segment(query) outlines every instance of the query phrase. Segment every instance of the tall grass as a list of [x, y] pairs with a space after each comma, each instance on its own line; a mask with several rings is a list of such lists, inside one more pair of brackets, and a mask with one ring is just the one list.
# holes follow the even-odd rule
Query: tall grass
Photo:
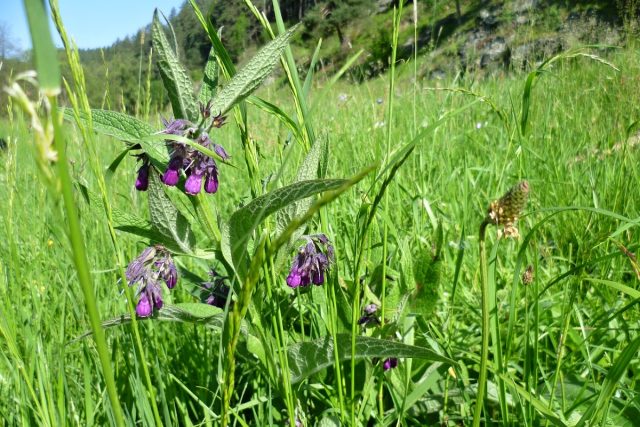
[[[397, 66], [389, 75], [354, 86], [346, 78], [325, 89], [298, 76], [300, 61], [288, 50], [282, 58], [284, 86], [266, 85], [256, 95], [232, 114], [234, 123], [216, 132], [216, 139], [229, 150], [236, 168], [224, 168], [219, 192], [202, 206], [224, 219], [247, 200], [295, 180], [300, 160], [317, 144], [327, 144], [326, 177], [348, 177], [373, 164], [379, 168], [330, 205], [331, 192], [318, 198], [307, 231], [326, 233], [335, 245], [336, 262], [325, 284], [305, 292], [288, 290], [281, 267], [291, 256], [279, 257], [278, 223], [269, 220], [254, 241], [254, 268], [233, 306], [221, 312], [236, 319], [235, 335], [226, 337], [213, 322], [120, 321], [134, 300], [121, 273], [127, 262], [139, 254], [141, 239], [115, 230], [108, 209], [147, 212], [143, 197], [133, 189], [135, 160], [126, 156], [117, 170], [102, 174], [120, 152], [118, 142], [70, 126], [58, 129], [66, 144], [72, 181], [101, 194], [104, 209], [95, 209], [74, 189], [73, 200], [79, 208], [79, 225], [99, 319], [115, 319], [104, 331], [117, 396], [125, 424], [164, 425], [286, 425], [470, 425], [475, 409], [478, 424], [529, 425], [633, 425], [640, 412], [638, 397], [640, 322], [636, 230], [640, 209], [634, 190], [639, 186], [637, 123], [640, 62], [633, 51], [621, 50], [607, 57], [620, 71], [579, 56], [551, 63], [534, 86], [525, 74], [488, 77], [471, 83], [411, 81], [427, 59]], [[0, 163], [0, 197], [3, 201], [0, 254], [0, 413], [4, 425], [91, 425], [118, 424], [97, 348], [84, 334], [90, 327], [68, 237], [69, 215], [39, 173], [31, 147], [30, 118], [14, 105], [0, 131], [9, 143]], [[499, 241], [493, 229], [487, 229], [488, 266], [482, 270], [477, 231], [489, 203], [524, 177], [531, 185], [531, 200], [520, 222], [520, 240]], [[442, 228], [441, 275], [434, 283], [437, 299], [433, 315], [425, 317], [406, 308], [415, 294], [414, 259], [437, 242], [437, 228]], [[397, 368], [383, 371], [381, 359], [357, 358], [355, 336], [368, 335], [426, 348], [457, 363], [401, 359]], [[300, 382], [293, 382], [288, 348], [327, 336], [332, 364]], [[173, 290], [170, 303], [196, 302], [194, 294], [210, 262], [180, 256], [181, 280], [188, 284]], [[357, 324], [365, 304], [379, 303], [379, 326], [364, 328]], [[489, 324], [482, 327], [481, 286], [485, 276], [493, 290], [486, 302]], [[488, 371], [482, 416], [476, 408], [481, 365]], [[272, 36], [285, 30], [281, 19], [272, 26], [254, 10]], [[529, 264], [534, 278], [525, 286], [520, 277]], [[488, 329], [487, 358], [483, 364], [480, 350]], [[83, 99], [79, 79], [67, 90]], [[141, 87], [139, 100], [147, 100], [148, 87]], [[286, 116], [298, 131], [284, 126]], [[216, 28], [206, 28], [213, 39]]]

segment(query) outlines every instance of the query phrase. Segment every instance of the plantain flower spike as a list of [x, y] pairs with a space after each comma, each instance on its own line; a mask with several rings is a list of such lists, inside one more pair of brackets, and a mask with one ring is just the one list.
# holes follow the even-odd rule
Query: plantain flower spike
[[498, 200], [492, 202], [489, 207], [488, 212], [483, 224], [486, 225], [492, 224], [503, 228], [498, 233], [498, 237], [515, 238], [519, 238], [519, 232], [516, 223], [523, 210], [527, 202], [530, 189], [528, 181], [525, 180], [520, 182], [511, 188]]
[[522, 281], [523, 285], [527, 286], [533, 283], [534, 277], [534, 267], [530, 263], [522, 275]]

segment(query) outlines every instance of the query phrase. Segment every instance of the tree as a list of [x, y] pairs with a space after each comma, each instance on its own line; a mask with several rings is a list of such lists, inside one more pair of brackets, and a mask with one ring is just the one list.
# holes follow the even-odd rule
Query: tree
[[14, 38], [12, 37], [9, 25], [5, 22], [0, 22], [0, 60], [4, 60], [9, 57], [13, 56], [19, 53], [19, 50], [17, 46]]
[[319, 2], [312, 12], [307, 14], [305, 18], [305, 24], [308, 26], [317, 27], [321, 34], [325, 36], [334, 33], [337, 35], [342, 46], [346, 46], [350, 43], [345, 35], [343, 30], [352, 20], [369, 14], [374, 6], [374, 2], [370, 0], [330, 0]]

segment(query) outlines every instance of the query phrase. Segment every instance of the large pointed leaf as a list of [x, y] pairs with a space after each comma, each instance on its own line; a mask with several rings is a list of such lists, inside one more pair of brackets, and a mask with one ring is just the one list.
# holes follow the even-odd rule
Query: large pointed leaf
[[[158, 167], [164, 167], [169, 158], [165, 144], [154, 134], [158, 133], [147, 123], [126, 114], [108, 110], [92, 109], [90, 118], [84, 111], [78, 112], [77, 120], [87, 126], [91, 118], [93, 130], [97, 132], [133, 144], [140, 144], [145, 152], [148, 154], [154, 164]], [[63, 111], [63, 115], [66, 120], [76, 122], [76, 117], [73, 109], [65, 108]]]
[[[317, 179], [320, 165], [327, 154], [326, 147], [326, 140], [322, 138], [316, 141], [305, 157], [297, 172], [296, 182]], [[277, 223], [278, 231], [282, 230], [292, 219], [306, 211], [311, 205], [313, 199], [304, 199], [291, 204], [278, 213], [278, 218]]]
[[173, 240], [178, 247], [186, 253], [192, 253], [195, 242], [195, 237], [186, 218], [179, 211], [165, 192], [165, 187], [160, 181], [159, 177], [155, 174], [150, 174], [148, 194], [149, 192], [149, 209], [152, 223], [164, 236]]
[[[142, 139], [156, 132], [149, 124], [126, 114], [107, 110], [93, 109], [91, 112], [91, 119], [94, 131], [106, 135], [110, 136], [126, 142], [138, 143], [141, 138]], [[75, 121], [74, 109], [68, 108], [63, 108], [63, 115], [66, 120]], [[83, 111], [78, 111], [78, 118], [84, 125], [88, 124], [89, 118], [87, 114]]]
[[311, 180], [299, 182], [288, 186], [277, 189], [263, 196], [258, 197], [245, 206], [234, 212], [230, 219], [228, 231], [223, 231], [223, 239], [228, 239], [227, 243], [231, 249], [232, 262], [238, 272], [245, 272], [246, 247], [253, 231], [265, 218], [277, 211], [295, 202], [319, 193], [337, 189], [349, 181], [341, 179], [334, 179], [330, 180]]
[[[291, 382], [296, 383], [329, 366], [333, 365], [335, 360], [334, 347], [334, 339], [330, 335], [316, 340], [299, 343], [289, 346], [288, 355]], [[374, 358], [415, 358], [451, 364], [455, 364], [454, 361], [427, 348], [409, 345], [400, 342], [363, 336], [357, 336], [355, 359]], [[339, 361], [351, 360], [351, 334], [338, 334], [336, 338]]]
[[234, 105], [249, 95], [260, 86], [263, 81], [272, 71], [275, 67], [292, 34], [298, 26], [294, 26], [285, 33], [277, 37], [266, 45], [220, 90], [214, 99], [211, 111], [215, 114], [224, 114]]
[[[173, 239], [165, 236], [154, 227], [152, 223], [132, 213], [124, 211], [113, 206], [111, 210], [114, 228], [118, 230], [138, 236], [149, 240], [153, 243], [159, 243], [176, 253], [183, 249], [176, 245]], [[101, 197], [96, 193], [91, 191], [85, 186], [79, 185], [81, 191], [92, 211], [96, 212], [96, 217], [101, 217], [104, 213], [104, 205]]]
[[212, 100], [216, 92], [218, 84], [218, 65], [214, 49], [211, 49], [208, 58], [208, 60], [205, 66], [203, 80], [198, 97], [199, 103], [206, 104], [211, 100]]
[[176, 54], [167, 39], [159, 19], [159, 13], [157, 9], [154, 12], [152, 28], [152, 39], [153, 47], [158, 56], [158, 66], [164, 86], [167, 91], [172, 107], [175, 118], [187, 119], [195, 122], [198, 118], [199, 112], [193, 92], [193, 85], [186, 70], [180, 63]]
[[[214, 306], [200, 303], [180, 303], [174, 305], [166, 304], [151, 317], [145, 318], [140, 318], [137, 320], [153, 320], [192, 323], [200, 324], [208, 328], [215, 330], [221, 330], [223, 326], [225, 317], [223, 310]], [[128, 314], [124, 314], [117, 317], [103, 321], [101, 326], [106, 329], [127, 324], [131, 322], [131, 316]], [[91, 332], [86, 332], [71, 341], [73, 342], [78, 341], [91, 335]], [[241, 327], [241, 331], [246, 334], [247, 329], [244, 323]]]

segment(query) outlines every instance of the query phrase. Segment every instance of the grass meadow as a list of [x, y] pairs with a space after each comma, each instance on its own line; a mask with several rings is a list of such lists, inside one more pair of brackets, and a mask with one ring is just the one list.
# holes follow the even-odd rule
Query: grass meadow
[[[327, 204], [320, 204], [301, 228], [306, 234], [325, 233], [335, 249], [335, 259], [322, 285], [291, 289], [285, 280], [297, 246], [292, 241], [281, 259], [267, 246], [279, 238], [276, 216], [267, 217], [249, 236], [247, 253], [263, 262], [246, 281], [231, 278], [232, 301], [221, 308], [197, 304], [209, 269], [226, 270], [216, 253], [216, 241], [177, 187], [167, 192], [192, 225], [200, 253], [173, 253], [179, 274], [178, 286], [164, 293], [164, 307], [149, 317], [131, 322], [133, 289], [126, 286], [122, 271], [151, 241], [122, 229], [85, 191], [104, 195], [112, 210], [149, 218], [148, 195], [133, 188], [139, 163], [127, 154], [117, 168], [107, 169], [125, 146], [112, 137], [82, 132], [73, 121], [65, 121], [55, 141], [64, 140], [85, 261], [106, 343], [106, 359], [93, 335], [74, 244], [70, 243], [72, 225], [60, 185], [48, 183], [38, 163], [32, 119], [15, 105], [2, 106], [8, 115], [0, 123], [0, 133], [9, 144], [0, 154], [0, 413], [1, 425], [294, 425], [317, 426], [358, 425], [522, 425], [636, 425], [640, 416], [640, 270], [636, 258], [640, 215], [639, 176], [640, 59], [636, 50], [629, 48], [605, 52], [608, 65], [589, 56], [564, 55], [534, 72], [478, 77], [471, 74], [433, 81], [421, 80], [415, 71], [425, 58], [399, 65], [387, 75], [358, 84], [317, 75], [300, 113], [286, 77], [261, 87], [255, 94], [314, 131], [310, 142], [325, 144], [323, 178], [349, 178], [373, 166], [364, 177]], [[295, 182], [299, 167], [309, 149], [281, 120], [248, 101], [241, 134], [238, 109], [228, 113], [228, 123], [210, 134], [231, 155], [230, 165], [220, 164], [218, 193], [201, 197], [203, 208], [221, 222], [255, 198]], [[485, 254], [480, 251], [479, 228], [491, 203], [523, 179], [529, 181], [529, 201], [517, 224], [519, 239], [498, 238], [497, 227], [487, 227]], [[237, 318], [239, 341], [230, 356], [224, 330]], [[160, 118], [173, 116], [169, 108], [137, 117], [162, 130]], [[365, 327], [357, 323], [368, 303], [379, 305], [375, 321]], [[486, 370], [486, 394], [477, 412], [479, 377]], [[397, 368], [383, 369], [383, 360], [398, 357]], [[105, 366], [110, 366], [115, 394], [110, 393]], [[335, 194], [328, 190], [311, 199], [323, 200]], [[483, 336], [487, 338], [488, 358], [482, 358]], [[253, 291], [244, 294], [252, 276]]]

